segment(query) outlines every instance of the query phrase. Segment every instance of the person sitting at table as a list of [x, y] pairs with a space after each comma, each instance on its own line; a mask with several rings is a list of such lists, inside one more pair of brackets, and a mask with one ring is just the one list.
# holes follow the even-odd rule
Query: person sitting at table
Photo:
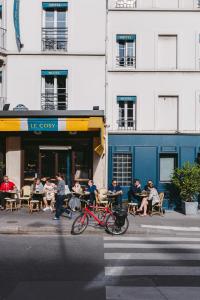
[[136, 195], [139, 194], [142, 192], [141, 185], [141, 184], [139, 180], [140, 179], [136, 179], [133, 181], [133, 185], [131, 185], [129, 190], [128, 193], [128, 198], [129, 202], [135, 202], [140, 203], [140, 196]]
[[37, 200], [42, 201], [43, 199], [43, 191], [44, 187], [42, 183], [41, 182], [40, 178], [36, 178], [34, 181], [33, 185], [31, 187], [31, 191], [33, 195], [33, 200]]
[[[108, 192], [115, 195], [112, 197], [115, 198], [115, 202], [114, 204], [119, 206], [121, 209], [122, 205], [122, 196], [123, 192], [121, 186], [117, 184], [117, 181], [116, 180], [112, 180], [112, 184], [108, 187]], [[111, 202], [110, 200], [109, 202]]]
[[73, 194], [73, 195], [69, 202], [69, 207], [70, 207], [72, 211], [76, 211], [76, 209], [79, 209], [81, 205], [80, 196], [83, 192], [83, 191], [79, 182], [77, 180], [72, 188]]
[[148, 191], [149, 192], [145, 191], [141, 193], [146, 193], [143, 198], [142, 201], [140, 208], [136, 211], [138, 212], [142, 212], [143, 210], [143, 214], [139, 215], [142, 216], [147, 216], [147, 209], [148, 207], [150, 214], [152, 209], [152, 205], [153, 205], [159, 202], [160, 200], [157, 189], [154, 186], [152, 181], [147, 183], [148, 187]]
[[97, 191], [97, 189], [96, 184], [95, 186], [93, 180], [89, 180], [88, 183], [88, 185], [86, 187], [85, 192], [87, 192], [90, 194], [87, 197], [87, 199], [89, 199], [90, 204], [93, 205], [96, 199]]
[[4, 175], [3, 180], [3, 181], [0, 185], [0, 207], [3, 211], [4, 210], [6, 205], [6, 201], [5, 198], [9, 196], [9, 191], [15, 190], [16, 186], [12, 181], [10, 181], [7, 175]]
[[[55, 200], [55, 191], [56, 185], [49, 180], [51, 179], [47, 179], [43, 189], [44, 194], [43, 201], [45, 205], [45, 208], [42, 210], [45, 211], [49, 210], [53, 211]], [[48, 202], [50, 202], [50, 206], [49, 204]]]

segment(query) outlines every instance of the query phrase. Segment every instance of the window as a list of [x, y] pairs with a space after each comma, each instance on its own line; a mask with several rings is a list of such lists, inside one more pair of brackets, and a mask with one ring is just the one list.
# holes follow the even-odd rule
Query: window
[[45, 51], [49, 50], [52, 51], [59, 51], [57, 50], [66, 51], [67, 49], [67, 15], [68, 3], [66, 2], [43, 2], [43, 18], [42, 39], [42, 50]]
[[158, 101], [156, 109], [157, 112], [156, 117], [156, 128], [157, 130], [166, 131], [177, 131], [178, 129], [178, 97], [176, 96], [159, 96], [158, 99]]
[[171, 181], [171, 177], [175, 168], [177, 168], [177, 155], [175, 154], [160, 154], [160, 181], [163, 182], [167, 182]]
[[159, 35], [158, 38], [158, 68], [163, 69], [177, 69], [177, 36], [175, 35]]
[[116, 8], [136, 8], [137, 4], [137, 0], [117, 0], [116, 3]]
[[124, 35], [118, 34], [116, 38], [117, 42], [118, 50], [118, 54], [116, 58], [116, 60], [117, 66], [124, 67], [136, 67], [136, 36], [134, 35]]
[[50, 71], [46, 70], [48, 71], [42, 71], [42, 89], [41, 102], [41, 106], [43, 110], [66, 110], [68, 106], [67, 99], [68, 99], [67, 88], [67, 76], [68, 72], [66, 70], [58, 71]]
[[132, 181], [132, 154], [128, 153], [114, 153], [113, 156], [113, 179], [117, 181], [119, 185], [124, 186], [130, 186], [130, 185]]
[[125, 130], [136, 130], [136, 97], [134, 96], [117, 96], [118, 110], [119, 114], [118, 125], [118, 129]]

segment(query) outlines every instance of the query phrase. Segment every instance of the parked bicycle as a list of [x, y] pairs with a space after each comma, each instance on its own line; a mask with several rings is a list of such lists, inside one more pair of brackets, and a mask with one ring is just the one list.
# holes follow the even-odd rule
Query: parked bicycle
[[129, 226], [129, 222], [127, 216], [127, 211], [122, 209], [115, 209], [111, 210], [107, 207], [99, 207], [91, 205], [90, 205], [88, 201], [82, 200], [86, 205], [86, 206], [83, 210], [83, 211], [74, 221], [72, 225], [71, 234], [76, 235], [83, 233], [87, 227], [89, 222], [89, 218], [94, 221], [98, 225], [104, 228], [105, 228], [106, 232], [107, 232], [114, 235], [119, 235], [124, 234], [127, 230]]

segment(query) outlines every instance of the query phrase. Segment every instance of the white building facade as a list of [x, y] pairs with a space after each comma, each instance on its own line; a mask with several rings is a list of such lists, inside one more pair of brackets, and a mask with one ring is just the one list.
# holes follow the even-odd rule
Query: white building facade
[[2, 74], [1, 87], [1, 105], [0, 120], [1, 142], [1, 164], [6, 165], [5, 171], [9, 176], [19, 187], [32, 181], [36, 176], [45, 177], [54, 177], [56, 172], [61, 172], [70, 186], [76, 179], [84, 184], [88, 179], [93, 177], [98, 186], [103, 186], [105, 165], [104, 132], [105, 84], [105, 40], [106, 2], [97, 0], [71, 1], [14, 0], [8, 1], [1, 1], [1, 30], [4, 35], [4, 43], [1, 47]]
[[200, 149], [200, 120], [199, 116], [200, 102], [200, 20], [200, 2], [191, 0], [110, 0], [108, 5], [107, 22], [107, 52], [108, 56], [107, 75], [107, 118], [109, 147], [108, 151], [109, 161], [109, 179], [115, 177], [127, 192], [133, 178], [139, 178], [144, 186], [148, 179], [152, 179], [159, 190], [165, 190], [174, 168], [182, 165], [187, 161], [193, 162], [198, 161]]
[[[1, 33], [0, 37], [1, 47], [1, 102], [0, 121], [1, 143], [1, 165], [5, 166], [6, 173], [20, 186], [31, 180], [36, 176], [45, 177], [52, 177], [55, 172], [60, 171], [65, 175], [67, 183], [72, 184], [76, 179], [83, 183], [92, 176], [98, 186], [105, 186], [114, 178], [123, 186], [125, 198], [129, 186], [134, 178], [139, 178], [144, 185], [150, 177], [160, 190], [164, 190], [169, 182], [173, 169], [187, 161], [198, 161], [200, 157], [200, 37], [200, 0], [86, 0], [50, 1], [2, 0], [0, 13]], [[104, 116], [107, 122], [104, 127]]]

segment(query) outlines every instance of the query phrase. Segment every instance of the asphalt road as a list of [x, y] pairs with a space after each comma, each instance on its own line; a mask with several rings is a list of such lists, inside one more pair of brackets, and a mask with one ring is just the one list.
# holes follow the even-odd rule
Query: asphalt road
[[0, 300], [51, 300], [56, 299], [75, 300], [108, 300], [135, 300], [162, 300], [166, 299], [173, 300], [200, 300], [200, 238], [195, 237], [133, 236], [128, 235], [120, 238], [107, 235], [85, 235], [79, 236], [38, 236], [0, 235]]

